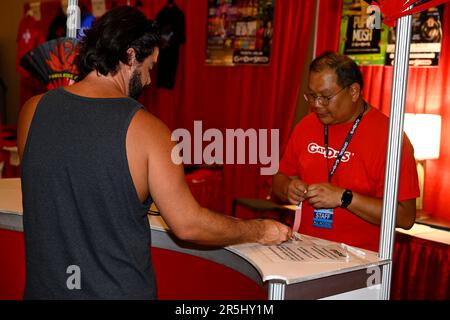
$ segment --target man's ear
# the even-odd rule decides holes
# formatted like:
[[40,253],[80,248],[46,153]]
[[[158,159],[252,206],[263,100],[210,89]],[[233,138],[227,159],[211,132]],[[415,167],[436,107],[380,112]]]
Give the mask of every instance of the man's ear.
[[128,62],[128,66],[130,66],[130,67],[136,63],[136,53],[134,48],[128,48],[127,50]]
[[359,99],[360,95],[362,94],[360,85],[358,83],[354,83],[350,85],[349,90],[350,88],[350,93],[352,97],[352,101],[355,102]]

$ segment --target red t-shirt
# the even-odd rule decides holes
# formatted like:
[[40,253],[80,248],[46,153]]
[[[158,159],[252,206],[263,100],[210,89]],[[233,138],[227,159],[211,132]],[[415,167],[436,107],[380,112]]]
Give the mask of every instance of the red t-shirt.
[[[388,136],[389,118],[376,109],[372,109],[363,117],[339,165],[332,178],[332,184],[371,197],[382,198],[384,190],[384,176]],[[323,183],[328,182],[327,161],[325,156],[324,139],[324,127],[320,122],[315,114],[311,113],[300,122],[294,130],[280,164],[280,172],[290,176],[296,176],[308,184]],[[366,221],[347,210],[339,207],[334,209],[333,225],[332,229],[313,227],[313,208],[305,201],[303,205],[303,211],[300,232],[306,234],[329,240],[341,242],[375,251],[378,251],[380,227]],[[413,199],[419,196],[418,181],[413,148],[407,137],[403,143],[398,196],[399,201]],[[328,168],[331,169],[338,154],[353,123],[329,125],[329,153],[333,152],[328,161]]]
[[27,53],[41,44],[45,41],[45,39],[40,30],[40,22],[35,20],[32,16],[26,15],[21,19],[18,29],[16,41],[17,43],[16,69],[22,76],[26,77],[31,75],[27,71],[20,66],[20,59]]

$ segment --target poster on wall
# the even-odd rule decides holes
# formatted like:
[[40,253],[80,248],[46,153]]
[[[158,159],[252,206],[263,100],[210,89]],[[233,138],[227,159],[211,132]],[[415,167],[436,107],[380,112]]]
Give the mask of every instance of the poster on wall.
[[275,0],[208,0],[207,40],[206,49],[206,64],[214,66],[257,65],[266,65],[270,64],[270,60],[274,27],[273,21],[274,13]]
[[[412,20],[412,34],[410,50],[410,57],[409,64],[412,66],[438,66],[441,49],[441,43],[443,34],[442,27],[442,21],[444,6],[438,6],[413,15]],[[391,28],[389,31],[388,42],[386,54],[386,65],[393,65],[395,54],[395,28]]]
[[376,24],[375,14],[380,14],[379,18],[381,22],[381,14],[372,10],[367,2],[360,0],[344,0],[343,5],[341,25],[340,36],[340,43],[339,52],[348,55],[359,64],[364,65],[384,65],[385,61],[387,42],[387,37],[389,28],[382,23]]

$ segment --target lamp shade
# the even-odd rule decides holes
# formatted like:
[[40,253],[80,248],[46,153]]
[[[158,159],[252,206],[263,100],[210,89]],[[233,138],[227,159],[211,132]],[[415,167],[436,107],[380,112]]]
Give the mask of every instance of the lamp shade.
[[406,113],[405,118],[404,129],[414,147],[415,155],[416,160],[422,160],[435,159],[439,158],[441,129],[441,115],[421,114],[416,114]]

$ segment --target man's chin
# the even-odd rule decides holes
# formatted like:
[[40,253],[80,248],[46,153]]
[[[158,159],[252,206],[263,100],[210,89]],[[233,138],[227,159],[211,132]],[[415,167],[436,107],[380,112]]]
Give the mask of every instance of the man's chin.
[[139,101],[139,99],[141,95],[141,94],[137,95],[129,95],[128,97],[137,101],[138,99]]
[[137,100],[141,97],[143,91],[142,90],[138,92],[130,92],[128,95],[128,97],[132,99]]
[[325,114],[321,114],[315,113],[317,118],[318,118],[318,119],[322,124],[327,125],[332,124],[333,120],[329,115]]
[[136,71],[135,71],[131,77],[130,82],[128,86],[128,96],[134,100],[138,100],[140,96],[143,91],[144,86],[143,85],[140,78],[141,76],[140,72]]

